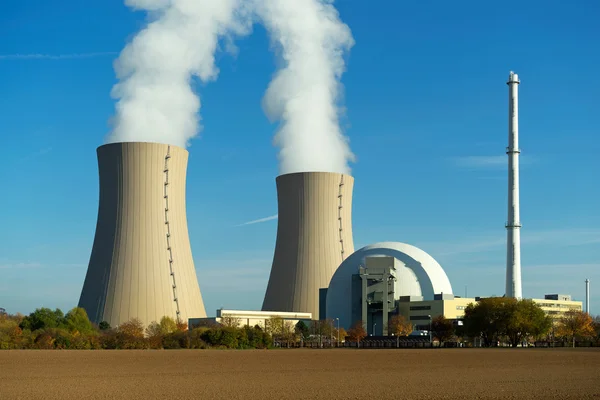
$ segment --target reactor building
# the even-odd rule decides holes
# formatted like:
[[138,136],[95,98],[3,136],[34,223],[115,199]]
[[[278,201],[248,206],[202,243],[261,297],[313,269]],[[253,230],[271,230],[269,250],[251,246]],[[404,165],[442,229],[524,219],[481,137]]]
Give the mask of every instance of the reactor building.
[[139,319],[145,326],[166,316],[187,322],[189,316],[206,317],[205,310],[194,266],[188,233],[186,213],[186,176],[188,153],[185,149],[170,145],[154,143],[129,142],[105,144],[97,149],[100,185],[98,220],[90,260],[79,303],[87,312],[91,321],[97,323],[104,321],[115,327],[133,318]]
[[328,287],[332,276],[345,258],[354,252],[352,229],[352,197],[354,178],[347,174],[324,172],[301,172],[281,175],[276,178],[278,201],[278,224],[275,251],[270,275],[262,308],[262,311],[311,312],[314,319],[323,318],[319,314],[319,289]]
[[396,242],[380,242],[363,247],[352,254],[341,264],[331,279],[328,289],[323,289],[321,308],[325,310],[326,318],[339,319],[339,325],[348,330],[356,321],[362,321],[368,333],[387,335],[387,323],[390,316],[398,313],[398,301],[430,301],[454,298],[452,286],[444,270],[434,258],[424,251],[412,245]]

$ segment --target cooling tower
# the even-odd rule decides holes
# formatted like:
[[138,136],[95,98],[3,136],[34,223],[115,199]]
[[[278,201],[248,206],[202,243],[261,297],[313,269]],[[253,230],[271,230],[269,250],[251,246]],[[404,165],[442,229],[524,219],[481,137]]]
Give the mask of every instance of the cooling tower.
[[92,322],[107,321],[114,327],[133,318],[138,318],[145,326],[166,316],[186,322],[189,316],[198,317],[206,316],[192,257],[186,217],[186,175],[188,152],[178,147],[154,143],[132,143],[109,143],[97,149],[100,183],[99,210],[95,237],[88,269],[78,306],[85,308]]
[[354,252],[351,217],[352,209],[352,193],[354,180],[352,176],[337,173],[315,172],[283,174],[276,179],[278,198],[278,225],[275,252],[269,280],[262,308],[265,311],[284,311],[311,312],[314,319],[319,319],[319,288],[327,288],[334,273],[343,260]]

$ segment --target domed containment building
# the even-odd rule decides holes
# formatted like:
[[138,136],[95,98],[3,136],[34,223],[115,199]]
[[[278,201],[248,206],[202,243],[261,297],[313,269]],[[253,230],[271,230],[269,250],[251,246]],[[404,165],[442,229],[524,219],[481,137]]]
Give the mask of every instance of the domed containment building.
[[198,317],[206,316],[192,257],[186,215],[186,175],[188,152],[181,148],[167,144],[131,142],[127,143],[114,143],[101,146],[97,150],[100,181],[100,194],[97,226],[89,265],[79,303],[87,312],[92,322],[106,321],[114,327],[133,318],[138,318],[145,326],[166,316],[186,323],[189,316]]
[[432,300],[436,297],[452,294],[452,287],[446,274],[438,262],[423,250],[407,244],[395,242],[382,242],[363,247],[348,257],[339,267],[333,276],[327,290],[325,305],[327,318],[339,319],[340,326],[348,330],[356,321],[363,321],[368,332],[387,335],[386,329],[388,318],[397,311],[399,298]]
[[276,244],[271,271],[262,308],[263,311],[278,311],[311,313],[314,319],[320,319],[319,312],[319,290],[328,287],[331,277],[345,258],[354,252],[352,229],[352,195],[354,179],[350,175],[325,172],[302,172],[281,175],[276,178],[278,199],[278,223]]

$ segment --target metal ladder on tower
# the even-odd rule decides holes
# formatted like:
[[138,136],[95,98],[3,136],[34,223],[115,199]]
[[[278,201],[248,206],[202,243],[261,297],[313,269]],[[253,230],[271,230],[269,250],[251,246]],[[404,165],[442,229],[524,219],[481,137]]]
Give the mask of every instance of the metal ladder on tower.
[[341,258],[344,262],[344,252],[343,229],[342,216],[343,204],[342,206],[343,200],[343,196],[342,191],[344,184],[344,176],[342,173],[339,185],[338,197],[339,201],[338,208],[338,212],[339,234],[339,240],[341,248]]
[[170,158],[170,146],[168,146],[165,158],[164,175],[165,173],[164,188],[164,198],[165,206],[164,210],[165,214],[166,238],[167,244],[167,248],[169,255],[169,267],[172,284],[173,300],[176,305],[176,318],[178,323],[180,323],[180,309],[177,294],[177,288],[175,275],[173,263],[174,264],[170,240],[171,234],[169,216],[169,198],[168,194],[169,180],[169,170],[168,166]]

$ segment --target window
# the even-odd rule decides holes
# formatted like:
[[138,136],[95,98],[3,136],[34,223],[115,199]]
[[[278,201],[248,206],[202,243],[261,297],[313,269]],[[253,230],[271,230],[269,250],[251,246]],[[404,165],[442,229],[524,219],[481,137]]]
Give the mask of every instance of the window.
[[410,309],[412,311],[429,310],[431,310],[431,306],[411,306]]
[[428,320],[430,319],[429,316],[411,316],[410,319],[411,321],[418,320]]

